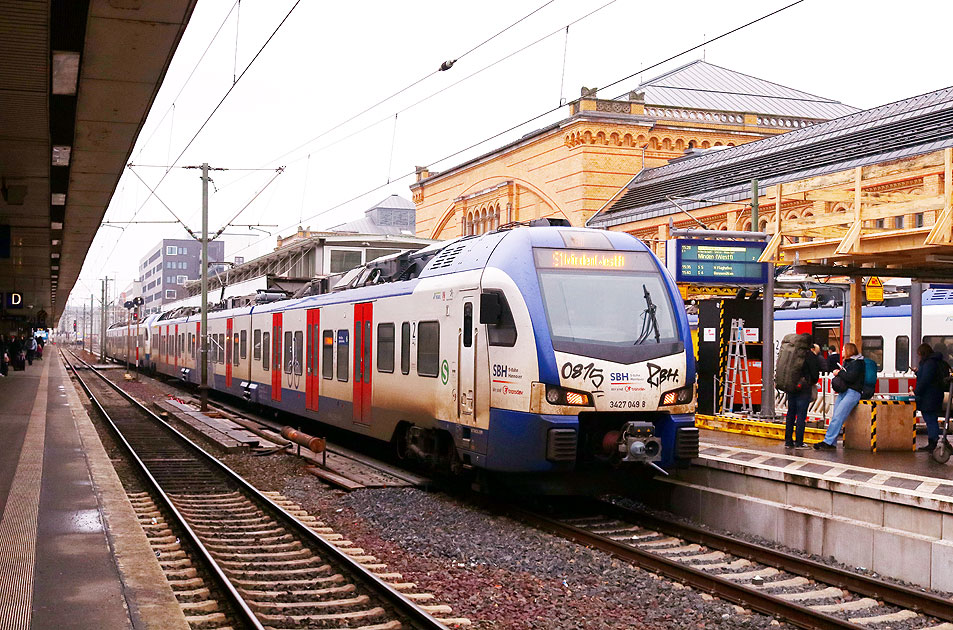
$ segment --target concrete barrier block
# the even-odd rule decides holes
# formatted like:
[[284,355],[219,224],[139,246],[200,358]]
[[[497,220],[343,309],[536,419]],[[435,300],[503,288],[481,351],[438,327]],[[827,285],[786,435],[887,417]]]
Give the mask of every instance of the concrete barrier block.
[[806,511],[791,509],[786,509],[781,512],[778,530],[778,542],[794,549],[798,549],[812,554],[823,555],[824,551],[825,517]]
[[701,519],[701,497],[704,490],[696,486],[690,484],[676,483],[667,484],[671,486],[668,498],[670,502],[665,508],[675,513],[694,519]]
[[945,540],[953,541],[953,515],[947,514],[943,514],[941,523],[942,531],[942,539]]
[[778,527],[781,511],[778,504],[751,498],[743,498],[738,501],[739,511],[733,520],[735,523],[733,530],[738,530],[773,541],[778,541]]
[[786,485],[778,481],[751,476],[747,477],[746,494],[751,497],[783,504],[787,502],[787,490]]
[[829,515],[832,511],[832,494],[830,491],[798,485],[787,485],[787,503],[794,506],[802,507],[824,513]]
[[936,590],[949,592],[953,592],[953,543],[946,541],[934,541],[932,544],[931,563],[931,587]]
[[735,532],[738,528],[737,517],[739,509],[739,500],[737,496],[712,491],[703,493],[700,497],[699,520],[711,526]]
[[706,466],[694,465],[687,468],[678,470],[674,476],[678,480],[703,486],[709,485],[709,473],[710,469]]
[[873,560],[873,527],[857,522],[833,518],[825,519],[823,541],[823,556],[832,556],[840,562],[854,566],[871,567]]
[[878,573],[927,587],[931,585],[931,569],[932,541],[921,537],[915,537],[898,532],[878,528],[873,534],[873,561],[868,566]]
[[832,514],[834,515],[866,522],[879,526],[884,525],[884,504],[874,500],[835,492],[832,497]]
[[943,514],[914,507],[890,503],[884,503],[884,526],[890,528],[912,533],[932,538],[942,538],[942,526]]
[[708,480],[708,487],[734,493],[741,495],[745,495],[747,491],[747,478],[744,474],[720,470],[713,469],[709,471]]

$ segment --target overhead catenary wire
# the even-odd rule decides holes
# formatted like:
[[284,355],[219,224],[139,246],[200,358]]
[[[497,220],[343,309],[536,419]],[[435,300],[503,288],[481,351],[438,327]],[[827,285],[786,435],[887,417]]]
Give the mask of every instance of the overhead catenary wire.
[[[703,46],[740,31],[802,3],[804,0],[795,1],[714,37],[708,39],[701,43],[688,48],[683,51],[610,83],[603,87],[611,87],[632,78],[641,72],[652,69],[692,52]],[[438,164],[458,156],[479,146],[546,116],[561,109],[562,105],[549,109],[539,114],[434,161],[428,162],[430,164]],[[389,182],[375,186],[361,193],[303,219],[309,221],[324,215],[374,192],[378,191],[393,183],[415,175],[416,171],[404,173]],[[268,237],[264,237],[238,251],[243,251],[257,245]],[[607,6],[616,0],[611,1],[582,17],[578,21]],[[280,232],[294,225],[290,225],[278,230]],[[562,32],[562,27],[553,33]],[[553,32],[543,38],[552,36]]]

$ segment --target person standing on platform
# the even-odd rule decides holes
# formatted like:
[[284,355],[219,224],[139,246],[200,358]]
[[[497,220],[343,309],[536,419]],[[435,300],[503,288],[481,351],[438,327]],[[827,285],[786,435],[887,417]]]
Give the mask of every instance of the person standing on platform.
[[31,335],[27,341],[26,339],[26,356],[28,364],[31,366],[37,350],[37,342],[35,336]]
[[812,349],[813,353],[816,358],[818,365],[819,373],[825,373],[829,372],[829,369],[826,356],[826,352],[823,352],[821,346],[817,344],[813,344]]
[[785,442],[785,447],[800,449],[807,448],[803,440],[805,429],[807,412],[811,402],[816,399],[816,386],[819,380],[820,368],[818,354],[820,350],[819,345],[815,344],[810,349],[804,353],[800,376],[795,391],[787,392],[788,398],[788,407],[786,415]]
[[831,345],[829,349],[827,360],[828,371],[832,372],[837,369],[839,369],[841,359],[839,355],[835,346]]
[[933,350],[930,345],[924,343],[918,347],[917,352],[919,360],[919,366],[916,373],[916,385],[911,391],[915,396],[917,409],[920,413],[927,427],[928,439],[928,444],[918,449],[920,451],[933,451],[937,446],[940,432],[938,418],[943,409],[943,398],[948,386],[948,379],[950,375],[950,366],[943,358],[942,354]]
[[861,399],[864,384],[866,368],[864,358],[859,352],[855,344],[849,342],[844,344],[844,353],[848,358],[844,360],[843,368],[833,370],[832,388],[838,395],[834,407],[831,419],[824,439],[813,446],[817,450],[836,450],[836,442],[845,421]]

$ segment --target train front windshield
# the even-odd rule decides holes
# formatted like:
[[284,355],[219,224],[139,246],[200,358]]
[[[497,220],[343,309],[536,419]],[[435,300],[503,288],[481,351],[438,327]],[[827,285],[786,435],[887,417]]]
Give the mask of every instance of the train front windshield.
[[573,351],[584,346],[623,350],[624,355],[642,355],[636,347],[670,345],[679,341],[677,324],[670,296],[661,273],[648,253],[587,250],[536,249],[535,253],[540,289],[555,349]]

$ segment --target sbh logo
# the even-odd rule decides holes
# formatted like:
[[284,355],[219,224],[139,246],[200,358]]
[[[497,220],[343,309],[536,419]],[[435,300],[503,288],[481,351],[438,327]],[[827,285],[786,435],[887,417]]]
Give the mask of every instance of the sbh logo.
[[4,306],[9,309],[23,308],[23,297],[21,293],[15,292],[11,292],[6,294],[5,295]]

